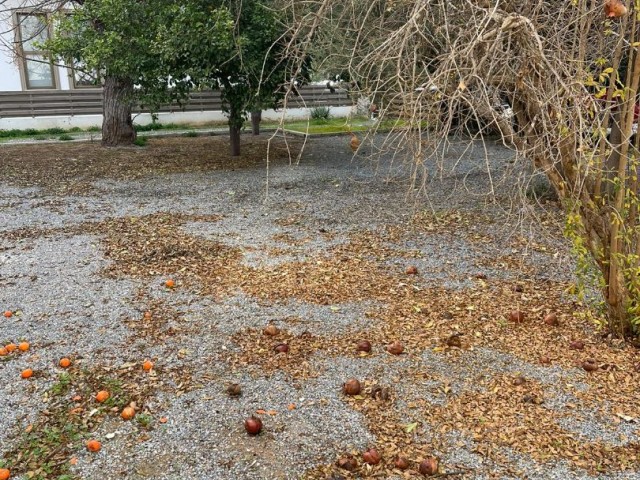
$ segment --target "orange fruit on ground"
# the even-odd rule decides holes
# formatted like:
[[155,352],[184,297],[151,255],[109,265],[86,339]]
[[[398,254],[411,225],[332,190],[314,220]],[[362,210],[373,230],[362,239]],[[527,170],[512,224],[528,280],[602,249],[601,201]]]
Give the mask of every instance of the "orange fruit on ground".
[[143,364],[143,370],[148,371],[150,371],[153,367],[153,362],[146,360]]
[[110,396],[109,392],[107,391],[101,391],[97,393],[95,399],[100,403],[102,403],[107,400]]
[[68,368],[71,364],[71,360],[70,359],[65,357],[65,358],[60,359],[59,363],[60,367],[64,368]]
[[0,470],[0,480],[8,480],[10,477],[10,470],[3,468],[1,469]]
[[10,343],[5,346],[6,350],[10,353],[14,352],[17,348],[17,347],[14,343]]
[[172,279],[167,279],[165,283],[166,287],[170,288],[174,288],[175,286],[175,281]]
[[98,452],[101,448],[101,444],[99,441],[95,440],[89,440],[86,445],[87,450],[91,452]]
[[8,355],[9,352],[8,351],[5,347],[0,347],[0,356],[4,356]]
[[22,342],[18,345],[18,349],[23,352],[25,352],[29,350],[30,346],[31,345],[27,342]]
[[31,378],[33,375],[33,370],[31,369],[26,369],[21,372],[21,378],[26,379]]
[[131,407],[126,407],[122,410],[121,415],[121,417],[125,420],[131,420],[135,415],[135,410]]
[[168,420],[167,417],[161,417],[159,420],[160,423],[165,424],[166,424]]
[[12,317],[13,313],[9,310],[6,310],[8,311],[5,311],[3,315],[4,315],[4,317],[8,318]]

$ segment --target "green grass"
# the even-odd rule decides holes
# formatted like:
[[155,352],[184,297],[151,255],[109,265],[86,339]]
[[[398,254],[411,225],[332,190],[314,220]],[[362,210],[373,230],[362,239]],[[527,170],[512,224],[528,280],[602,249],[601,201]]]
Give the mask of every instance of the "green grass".
[[[0,142],[16,139],[30,138],[36,140],[44,140],[58,137],[59,140],[71,140],[74,138],[68,134],[81,133],[96,133],[101,131],[101,126],[92,126],[85,129],[78,127],[73,127],[69,129],[64,129],[56,127],[45,129],[16,129],[4,130],[0,129]],[[134,125],[136,132],[143,132],[163,130],[176,130],[183,129],[188,130],[194,127],[170,123],[166,124],[156,123],[145,125]]]
[[[350,118],[339,118],[317,119],[294,121],[285,121],[284,127],[289,130],[301,133],[312,134],[332,134],[354,132],[364,132],[374,128],[382,132],[391,130],[393,128],[403,128],[407,126],[407,123],[401,120],[384,120],[378,123],[375,123],[366,117],[354,117]],[[278,125],[274,123],[265,123],[263,126],[267,128],[271,127],[275,129]]]
[[[100,426],[107,417],[117,418],[122,407],[130,403],[133,398],[144,399],[148,395],[149,387],[142,382],[131,381],[130,377],[123,378],[106,376],[103,371],[85,369],[60,373],[52,386],[45,394],[47,401],[46,413],[38,414],[30,426],[15,438],[15,447],[0,458],[0,467],[10,469],[15,472],[15,478],[28,478],[32,480],[79,480],[78,476],[73,473],[69,461]],[[150,429],[153,425],[153,417],[147,414],[138,414],[136,426],[140,429]],[[101,389],[107,389],[111,395],[108,401],[100,405],[96,404],[94,400],[95,392]],[[71,395],[78,395],[78,399],[71,400]]]
[[148,139],[148,138],[143,136],[141,137],[137,137],[134,143],[137,146],[143,147],[147,145]]

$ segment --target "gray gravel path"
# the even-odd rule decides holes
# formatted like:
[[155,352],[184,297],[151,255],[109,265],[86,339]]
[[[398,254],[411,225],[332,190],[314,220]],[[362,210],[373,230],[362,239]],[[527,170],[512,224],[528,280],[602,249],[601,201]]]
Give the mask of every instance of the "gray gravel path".
[[[480,371],[525,374],[550,386],[549,409],[561,409],[570,399],[553,384],[570,381],[579,387],[583,372],[541,367],[490,350],[470,352],[466,368],[455,367],[440,355],[428,353],[418,358],[408,357],[382,368],[375,358],[312,358],[320,376],[303,383],[280,372],[268,378],[250,372],[240,375],[220,359],[237,348],[231,337],[246,328],[260,328],[270,321],[280,326],[288,316],[301,319],[288,327],[295,334],[334,335],[365,327],[366,313],[378,307],[374,302],[351,302],[334,307],[314,305],[293,299],[282,304],[265,304],[240,293],[219,301],[184,291],[166,292],[161,280],[107,279],[99,273],[108,264],[98,237],[90,235],[51,235],[35,239],[2,241],[2,234],[21,228],[57,228],[115,217],[137,216],[160,212],[222,215],[220,222],[190,222],[183,231],[244,249],[244,264],[256,267],[305,259],[349,241],[349,234],[407,220],[416,209],[453,209],[494,214],[498,220],[490,226],[477,224],[478,233],[492,237],[494,242],[480,246],[436,232],[391,247],[415,251],[422,281],[455,289],[466,288],[482,257],[496,257],[504,253],[515,231],[531,238],[541,233],[530,223],[519,221],[526,213],[508,203],[515,186],[526,181],[512,174],[523,162],[498,144],[488,143],[491,177],[487,173],[483,147],[453,145],[445,157],[445,168],[429,172],[424,186],[427,196],[416,202],[411,195],[411,168],[385,157],[372,165],[362,153],[353,158],[344,136],[312,139],[299,165],[264,168],[156,176],[137,181],[98,180],[95,193],[85,196],[51,197],[36,189],[3,184],[0,175],[0,309],[20,310],[20,315],[0,322],[0,343],[30,339],[32,352],[0,364],[0,432],[12,432],[0,437],[0,458],[16,443],[16,434],[46,407],[41,397],[52,381],[45,376],[26,385],[15,380],[25,366],[55,372],[58,359],[66,355],[114,366],[145,357],[159,359],[173,369],[194,372],[196,388],[176,396],[173,390],[160,391],[147,404],[150,414],[166,416],[169,422],[151,430],[143,443],[136,440],[140,433],[130,422],[106,421],[97,432],[105,447],[96,456],[80,451],[74,473],[85,479],[297,479],[308,468],[333,461],[339,453],[375,443],[363,417],[343,402],[339,386],[347,376],[393,378],[410,366],[450,375],[453,393],[474,388],[472,378]],[[161,342],[148,342],[122,320],[141,316],[140,290],[147,291],[152,299],[164,301],[178,312],[177,335]],[[631,425],[612,426],[589,410],[579,417],[568,410],[565,428],[587,439],[619,442],[622,434],[631,442],[636,438]],[[559,464],[552,468],[525,458],[516,458],[528,478],[551,479],[640,478],[632,475],[594,477]],[[461,433],[451,437],[452,450],[440,452],[445,461],[477,470],[485,460],[473,452],[473,442]],[[438,383],[426,382],[401,389],[396,409],[405,420],[412,417],[406,403],[421,397],[439,406],[447,397],[436,393]],[[572,263],[562,239],[554,243],[559,255],[530,254],[528,260],[532,265],[545,262],[557,280],[570,279]],[[280,413],[266,419],[266,434],[253,439],[242,433],[242,419],[257,409],[273,409]],[[523,277],[510,269],[482,267],[489,276],[508,279]],[[245,393],[237,400],[226,396],[223,385],[232,381],[243,384]],[[403,269],[402,257],[387,259],[390,268]],[[499,198],[496,204],[486,198],[492,188]],[[286,254],[273,256],[268,249],[286,249]],[[320,229],[332,233],[331,240],[318,234]],[[445,256],[456,260],[442,267]],[[288,412],[291,402],[299,407]]]

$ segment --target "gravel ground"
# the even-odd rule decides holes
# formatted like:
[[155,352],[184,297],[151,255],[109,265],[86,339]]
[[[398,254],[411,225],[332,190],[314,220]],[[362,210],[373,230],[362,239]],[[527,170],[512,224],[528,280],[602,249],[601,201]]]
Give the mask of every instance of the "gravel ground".
[[[536,209],[512,203],[513,192],[528,180],[514,175],[523,164],[508,149],[488,142],[489,160],[485,160],[482,146],[451,145],[442,168],[428,172],[419,188],[412,184],[410,167],[385,156],[372,163],[367,159],[368,144],[353,158],[344,136],[311,139],[299,165],[261,167],[153,175],[131,180],[104,178],[92,182],[94,190],[86,195],[64,196],[0,181],[0,239],[0,288],[0,308],[17,312],[13,318],[0,320],[0,342],[30,340],[31,351],[0,363],[0,432],[0,459],[17,444],[20,432],[47,408],[42,395],[51,386],[59,357],[72,355],[83,365],[117,366],[151,357],[170,374],[161,388],[145,402],[145,411],[156,418],[166,417],[167,422],[142,433],[134,424],[108,418],[94,434],[103,440],[103,449],[97,455],[78,450],[74,474],[85,479],[298,479],[308,469],[333,462],[342,453],[365,448],[378,440],[367,426],[367,419],[343,400],[340,388],[345,378],[380,379],[381,385],[396,385],[394,408],[402,422],[410,423],[416,414],[408,404],[422,399],[435,406],[446,405],[449,397],[479,388],[475,383],[477,375],[521,374],[545,386],[545,409],[564,412],[563,428],[587,440],[623,444],[638,440],[635,423],[614,424],[595,410],[564,408],[577,400],[560,387],[570,382],[577,392],[590,389],[581,370],[535,365],[516,356],[485,348],[465,351],[463,363],[431,351],[381,362],[381,352],[365,358],[317,353],[308,360],[318,375],[311,379],[295,378],[282,371],[266,375],[253,365],[243,371],[231,367],[224,358],[240,349],[233,337],[271,322],[295,335],[340,336],[367,329],[370,313],[382,308],[375,300],[335,305],[318,305],[294,298],[279,302],[265,302],[238,291],[225,298],[206,297],[191,289],[166,290],[162,278],[111,278],[101,273],[109,263],[100,234],[49,232],[33,238],[11,239],[17,229],[68,228],[88,222],[162,212],[221,216],[220,221],[190,221],[179,227],[186,234],[241,248],[244,267],[269,268],[296,261],[307,261],[348,243],[356,232],[371,232],[406,221],[418,210],[461,211],[479,219],[467,229],[487,241],[475,242],[451,232],[422,232],[414,238],[382,242],[392,250],[409,252],[419,271],[416,284],[442,286],[453,292],[471,288],[477,271],[506,282],[544,277],[559,282],[572,280],[572,265],[565,242],[544,232],[535,218]],[[447,441],[450,447],[436,452],[444,463],[466,468],[464,478],[514,478],[502,466],[476,453],[472,439],[466,432],[453,432]],[[507,448],[503,453],[517,463],[522,478],[553,479],[640,478],[639,473],[594,476],[559,461],[543,464]],[[177,314],[164,325],[165,337],[142,333],[136,324],[148,302],[161,302]],[[245,435],[241,420],[259,408],[278,412],[265,417],[265,433],[255,438]],[[408,369],[422,369],[449,379],[450,394],[443,394],[440,380],[397,384]],[[512,249],[515,235],[546,242],[547,252]],[[402,274],[408,259],[399,255],[384,259],[382,265]],[[520,254],[523,268],[487,261],[511,254]],[[27,365],[42,374],[29,383],[14,380]],[[223,388],[232,381],[243,385],[242,397],[230,398]],[[427,444],[431,439],[429,431],[416,432],[416,443]],[[427,195],[417,200],[410,192],[422,187]],[[490,224],[480,220],[480,212],[493,218]],[[180,387],[183,374],[189,389]],[[486,197],[493,189],[496,201]]]

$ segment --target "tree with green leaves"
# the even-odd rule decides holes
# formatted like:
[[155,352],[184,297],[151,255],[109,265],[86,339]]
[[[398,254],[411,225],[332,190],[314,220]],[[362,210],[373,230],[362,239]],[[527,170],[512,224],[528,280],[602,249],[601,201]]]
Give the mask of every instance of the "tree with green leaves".
[[[206,45],[207,63],[212,70],[217,70],[220,63],[227,60],[231,54],[233,21],[225,7],[208,6],[198,13],[207,19],[206,29],[196,27],[198,35],[192,51],[184,52],[179,43],[190,37],[190,22],[194,18],[181,12],[192,12],[187,1],[157,0],[136,1],[118,0],[73,0],[76,8],[59,16],[55,23],[55,33],[44,47],[65,62],[73,62],[88,71],[96,72],[103,84],[103,105],[102,144],[111,146],[134,143],[136,136],[131,115],[133,106],[137,103],[156,106],[176,98],[183,98],[192,86],[182,67],[184,58],[177,55],[200,57],[203,52],[197,45]],[[181,34],[167,42],[167,34],[171,32]]]
[[[249,111],[255,120],[263,108],[275,108],[287,90],[285,86],[290,78],[290,66],[284,53],[286,36],[288,29],[273,1],[209,0],[185,0],[176,15],[180,18],[173,23],[173,31],[167,32],[165,52],[177,59],[186,78],[190,79],[192,88],[208,88],[220,90],[223,107],[228,116],[232,156],[240,155],[240,133]],[[229,11],[233,20],[233,52],[227,61],[216,62],[218,53],[216,45],[202,42],[212,27],[212,18],[207,12],[212,6]],[[181,29],[180,25],[189,25],[188,29]],[[306,70],[299,77],[304,77]]]

